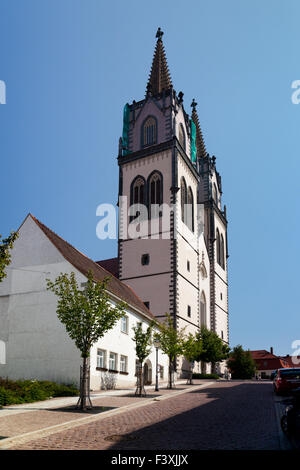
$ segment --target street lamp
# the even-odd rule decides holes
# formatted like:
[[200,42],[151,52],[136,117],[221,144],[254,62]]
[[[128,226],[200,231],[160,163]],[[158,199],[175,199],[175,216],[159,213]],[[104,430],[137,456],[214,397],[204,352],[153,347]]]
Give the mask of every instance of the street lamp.
[[156,348],[156,376],[155,391],[159,391],[158,382],[158,350],[160,347],[160,343],[158,339],[154,339],[153,343],[155,348]]

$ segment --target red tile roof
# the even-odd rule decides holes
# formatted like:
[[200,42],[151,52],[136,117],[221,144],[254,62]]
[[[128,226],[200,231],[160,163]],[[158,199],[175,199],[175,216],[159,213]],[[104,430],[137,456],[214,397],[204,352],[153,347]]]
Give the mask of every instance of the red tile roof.
[[119,261],[118,257],[114,258],[104,260],[96,261],[97,264],[101,266],[112,274],[117,278],[119,277],[118,270]]
[[255,351],[250,351],[250,353],[252,357],[254,360],[259,359],[268,359],[277,358],[277,356],[273,354],[266,350],[253,350]]
[[108,291],[115,295],[120,299],[126,302],[128,305],[137,309],[149,318],[154,319],[154,316],[139,297],[135,294],[133,290],[123,282],[122,282],[101,266],[90,259],[79,251],[42,223],[31,214],[29,215],[59,251],[65,259],[86,277],[90,269],[93,273],[95,281],[102,281],[104,278],[109,277],[108,287]]
[[258,370],[268,370],[272,371],[280,368],[284,368],[289,367],[287,363],[281,359],[277,357],[273,358],[257,359],[255,359],[255,362]]
[[294,368],[295,367],[300,367],[300,356],[280,356],[280,359],[284,360],[288,365],[288,367]]

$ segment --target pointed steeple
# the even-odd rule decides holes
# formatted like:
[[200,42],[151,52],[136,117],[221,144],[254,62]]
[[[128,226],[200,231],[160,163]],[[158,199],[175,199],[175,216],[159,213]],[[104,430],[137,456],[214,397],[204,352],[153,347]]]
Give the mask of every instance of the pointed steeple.
[[196,108],[197,104],[193,98],[193,102],[191,103],[192,111],[191,117],[196,127],[196,138],[197,156],[200,158],[206,156],[206,149],[203,136],[201,129],[197,112]]
[[147,86],[147,93],[152,93],[150,94],[155,95],[162,92],[163,89],[168,90],[172,85],[172,83],[169,71],[165,52],[164,47],[162,40],[163,33],[159,27],[156,34],[157,41],[154,54],[151,70]]

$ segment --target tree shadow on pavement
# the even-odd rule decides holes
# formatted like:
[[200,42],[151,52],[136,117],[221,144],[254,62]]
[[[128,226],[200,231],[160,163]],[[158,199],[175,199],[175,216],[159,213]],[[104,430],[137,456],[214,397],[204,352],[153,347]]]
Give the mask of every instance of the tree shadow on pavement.
[[132,418],[136,426],[145,412],[145,424],[150,410],[151,420],[155,420],[156,422],[130,432],[120,435],[120,439],[109,447],[110,450],[164,450],[221,449],[236,450],[240,449],[255,450],[261,449],[276,450],[280,448],[274,403],[273,392],[271,383],[243,382],[230,381],[232,382],[223,382],[207,388],[192,391],[182,395],[160,402],[154,402],[146,407],[129,412],[137,415]]

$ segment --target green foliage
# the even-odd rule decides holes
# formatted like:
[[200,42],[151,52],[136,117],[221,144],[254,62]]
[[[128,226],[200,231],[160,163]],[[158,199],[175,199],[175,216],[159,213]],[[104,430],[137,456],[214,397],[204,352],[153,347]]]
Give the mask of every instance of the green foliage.
[[161,350],[170,358],[170,362],[174,360],[177,355],[181,355],[183,352],[183,347],[185,338],[184,333],[184,328],[177,330],[174,326],[174,322],[173,318],[170,314],[166,314],[166,320],[162,323],[158,324],[159,332],[155,334],[155,338],[157,338],[161,346]]
[[9,264],[11,260],[11,254],[10,250],[13,248],[13,244],[17,238],[18,237],[18,233],[16,232],[12,232],[7,238],[3,239],[2,238],[0,234],[0,283],[7,275],[5,269]]
[[0,378],[0,406],[15,404],[28,403],[36,401],[40,401],[48,399],[52,397],[77,396],[78,395],[78,391],[75,386],[71,385],[59,384],[48,381],[26,380],[22,380],[14,381]]
[[194,335],[190,333],[189,334],[183,342],[183,347],[182,351],[185,358],[190,362],[196,361],[202,352],[202,341],[200,336],[196,334]]
[[211,374],[197,373],[193,373],[192,379],[211,379],[218,380],[220,377],[216,374]]
[[200,332],[195,335],[200,338],[202,342],[202,350],[198,356],[197,361],[202,361],[207,363],[211,362],[212,363],[216,363],[228,358],[230,349],[229,348],[216,333],[208,329],[204,326],[202,326]]
[[245,351],[241,345],[236,345],[238,346],[234,347],[230,354],[230,357],[227,362],[227,366],[231,372],[233,379],[251,379],[255,374],[256,368],[256,364],[251,355],[249,350]]
[[133,327],[134,333],[134,337],[132,338],[136,345],[135,347],[136,351],[136,355],[140,362],[142,364],[151,351],[151,337],[153,326],[152,324],[148,327],[146,331],[143,331],[142,325],[143,324],[139,322],[136,327]]
[[91,347],[99,338],[103,337],[106,332],[111,329],[120,318],[124,316],[126,304],[124,303],[117,304],[115,307],[111,304],[109,295],[106,289],[109,278],[105,278],[102,282],[94,282],[93,272],[89,271],[88,275],[88,279],[84,289],[79,288],[73,271],[70,275],[62,273],[54,282],[47,280],[47,288],[55,293],[58,297],[57,314],[60,321],[64,324],[71,339],[73,339],[83,358],[89,357]]

